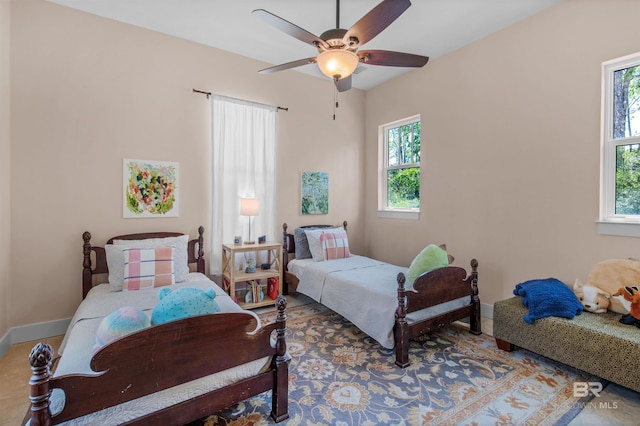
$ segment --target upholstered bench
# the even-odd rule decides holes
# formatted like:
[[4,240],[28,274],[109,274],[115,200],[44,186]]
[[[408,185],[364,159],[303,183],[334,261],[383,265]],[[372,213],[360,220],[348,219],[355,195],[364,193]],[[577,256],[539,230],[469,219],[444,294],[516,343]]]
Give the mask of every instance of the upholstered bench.
[[619,322],[620,314],[612,313],[596,314],[585,312],[571,319],[556,317],[547,317],[535,320],[534,324],[527,324],[522,318],[529,310],[522,305],[522,298],[518,296],[494,303],[493,324],[494,337],[499,348],[510,352],[517,346],[634,390],[640,392],[640,328],[632,325],[624,325]]

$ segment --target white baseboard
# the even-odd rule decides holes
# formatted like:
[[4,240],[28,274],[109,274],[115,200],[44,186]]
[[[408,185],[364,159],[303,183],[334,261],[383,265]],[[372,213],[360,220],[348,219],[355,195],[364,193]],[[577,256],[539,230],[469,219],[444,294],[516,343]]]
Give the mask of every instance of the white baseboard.
[[71,319],[70,317],[65,319],[57,320],[14,327],[13,327],[7,331],[0,341],[0,358],[2,358],[9,349],[11,345],[28,341],[43,339],[65,334]]
[[481,302],[481,316],[485,318],[487,318],[493,320],[493,305],[484,303]]

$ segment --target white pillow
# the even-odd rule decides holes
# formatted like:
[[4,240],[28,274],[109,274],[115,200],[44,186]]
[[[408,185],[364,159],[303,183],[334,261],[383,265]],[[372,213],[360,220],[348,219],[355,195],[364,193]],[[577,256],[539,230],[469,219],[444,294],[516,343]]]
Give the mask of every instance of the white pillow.
[[189,238],[188,234],[176,237],[155,238],[140,240],[114,240],[113,245],[109,244],[105,245],[105,248],[109,273],[109,283],[112,291],[121,291],[124,278],[124,257],[123,248],[127,247],[146,248],[152,248],[170,246],[174,246],[174,261],[175,283],[186,281],[189,272],[188,263],[188,252],[187,250]]
[[338,227],[336,228],[326,228],[306,230],[305,233],[307,237],[309,247],[313,260],[317,262],[325,260],[324,251],[320,238],[321,235],[326,232],[344,232],[344,227]]
[[108,280],[111,291],[122,291],[124,278],[124,265],[125,261],[123,252],[124,246],[116,246],[112,244],[108,244],[103,248],[105,248],[107,263],[109,271],[109,275]]

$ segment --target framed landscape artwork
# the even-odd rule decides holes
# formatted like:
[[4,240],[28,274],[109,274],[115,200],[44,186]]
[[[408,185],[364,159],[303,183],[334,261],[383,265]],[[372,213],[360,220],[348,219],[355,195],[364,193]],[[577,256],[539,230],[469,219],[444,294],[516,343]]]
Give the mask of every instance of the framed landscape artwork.
[[320,214],[328,214],[328,199],[329,185],[328,174],[324,172],[302,172],[301,193],[301,211],[303,215]]
[[123,164],[123,218],[178,217],[179,213],[178,195],[179,191],[178,180],[178,163],[157,161],[124,159]]

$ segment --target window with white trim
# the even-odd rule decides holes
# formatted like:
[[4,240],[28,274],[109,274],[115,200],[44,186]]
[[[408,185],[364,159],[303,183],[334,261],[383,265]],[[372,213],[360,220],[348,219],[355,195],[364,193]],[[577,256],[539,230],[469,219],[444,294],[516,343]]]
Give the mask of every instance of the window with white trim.
[[618,235],[640,236],[640,52],[635,54],[603,63],[602,80],[602,113],[601,194],[600,233]]
[[379,216],[410,218],[417,218],[420,210],[420,171],[421,149],[421,126],[420,115],[379,126]]

